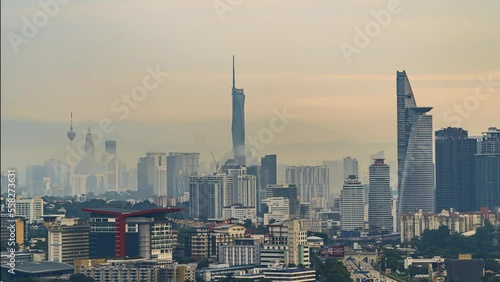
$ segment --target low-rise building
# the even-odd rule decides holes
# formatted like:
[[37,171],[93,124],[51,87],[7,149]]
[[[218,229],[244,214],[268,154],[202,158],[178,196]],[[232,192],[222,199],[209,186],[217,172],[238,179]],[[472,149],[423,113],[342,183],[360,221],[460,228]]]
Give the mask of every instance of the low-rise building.
[[[310,263],[309,256],[309,247],[307,243],[307,231],[302,229],[299,220],[288,220],[281,223],[275,223],[268,226],[268,233],[265,241],[267,245],[274,246],[288,246],[288,263],[309,267]],[[262,256],[261,258],[261,264],[262,262]]]
[[219,260],[218,260],[220,264],[229,264],[230,266],[241,265],[260,265],[260,244],[256,240],[248,238],[242,239],[235,239],[234,244],[219,245]]
[[227,264],[210,264],[209,267],[196,270],[196,277],[202,279],[205,281],[216,281],[217,278],[221,278],[226,277],[229,275],[236,276],[245,274],[249,271],[257,267],[256,265],[231,266]]
[[10,263],[11,258],[15,257],[15,261],[16,265],[21,265],[26,264],[32,262],[38,262],[45,261],[46,257],[46,253],[42,250],[34,249],[29,249],[27,250],[17,251],[13,253],[7,252],[1,252],[1,264],[3,265],[7,263]]
[[1,265],[2,275],[2,279],[5,279],[5,281],[10,281],[14,279],[31,278],[45,278],[50,277],[67,278],[74,273],[73,266],[66,264],[55,262],[41,261],[43,262],[31,262],[24,264],[20,265],[16,265],[15,270],[15,274],[8,273],[9,266],[3,264]]
[[447,273],[447,281],[457,281],[478,282],[482,281],[482,277],[484,276],[485,266],[485,261],[481,259],[473,259],[469,256],[460,255],[458,259],[446,259],[445,261]]
[[316,272],[314,269],[292,268],[271,268],[269,269],[263,269],[262,273],[263,273],[266,279],[270,279],[273,281],[294,281],[299,282],[316,281]]
[[195,281],[196,264],[178,264],[174,262],[168,261],[137,259],[128,259],[124,260],[108,260],[104,262],[100,261],[96,261],[89,266],[79,262],[75,272],[91,277],[97,282],[108,282],[112,281],[131,282],[139,281],[164,282],[176,282]]
[[322,222],[321,218],[303,218],[305,219],[300,219],[301,225],[304,230],[321,233],[322,231]]
[[260,265],[263,267],[270,267],[277,264],[287,265],[290,264],[290,250],[289,246],[283,245],[276,245],[264,244],[261,249],[260,256]]
[[1,213],[1,225],[2,227],[0,231],[1,237],[1,242],[8,242],[12,239],[18,245],[24,245],[24,242],[27,241],[27,229],[25,225],[25,219],[21,217],[12,218],[7,214]]
[[48,225],[48,261],[58,262],[73,265],[75,259],[85,259],[89,258],[89,235],[90,227],[89,222],[73,218],[60,218]]
[[256,222],[256,211],[255,207],[247,207],[240,204],[235,204],[233,205],[224,207],[222,213],[223,217],[226,218],[234,218],[240,221],[245,221],[245,220],[249,219],[253,222]]
[[284,197],[268,197],[261,202],[265,205],[265,212],[263,216],[264,218],[264,225],[268,225],[275,222],[282,222],[290,219],[290,210],[289,199]]
[[320,237],[314,236],[310,236],[308,237],[307,238],[307,242],[310,248],[319,249],[324,246],[324,239]]
[[236,239],[244,238],[246,230],[244,226],[236,224],[222,224],[209,229],[209,226],[201,226],[197,227],[195,232],[187,234],[185,245],[185,256],[195,258],[212,258],[217,259],[219,255],[219,245],[227,244],[230,245],[234,243]]

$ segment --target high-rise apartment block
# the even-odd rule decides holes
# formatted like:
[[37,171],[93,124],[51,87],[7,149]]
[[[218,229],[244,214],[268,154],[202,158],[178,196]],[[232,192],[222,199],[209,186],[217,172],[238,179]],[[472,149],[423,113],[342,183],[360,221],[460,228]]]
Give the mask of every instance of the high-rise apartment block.
[[311,206],[315,208],[326,208],[326,202],[328,198],[329,186],[329,171],[328,167],[320,166],[290,166],[286,168],[286,184],[295,184],[298,188],[300,202],[307,202],[311,203]]
[[444,210],[439,213],[431,213],[423,212],[420,208],[418,211],[411,213],[406,213],[401,216],[401,242],[407,242],[416,237],[422,237],[424,230],[432,230],[439,229],[440,226],[446,226],[454,233],[462,233],[475,230],[480,227],[484,226],[485,221],[489,221],[491,225],[495,224],[496,216],[495,212],[490,212],[486,211],[480,212],[470,212],[460,213],[453,211]]
[[167,196],[175,198],[182,196],[184,193],[189,192],[189,177],[198,175],[199,169],[199,153],[172,152],[171,151],[167,157]]
[[145,157],[141,157],[138,161],[137,168],[137,176],[138,190],[142,195],[147,196],[156,195],[161,196],[166,195],[167,189],[167,173],[166,169],[167,165],[167,157],[166,153],[162,152],[147,152]]
[[231,204],[227,200],[230,194],[232,199],[233,183],[233,178],[223,173],[212,174],[214,175],[200,176],[190,176],[189,205],[189,214],[191,218],[201,218],[205,219],[212,218],[222,218],[222,208]]

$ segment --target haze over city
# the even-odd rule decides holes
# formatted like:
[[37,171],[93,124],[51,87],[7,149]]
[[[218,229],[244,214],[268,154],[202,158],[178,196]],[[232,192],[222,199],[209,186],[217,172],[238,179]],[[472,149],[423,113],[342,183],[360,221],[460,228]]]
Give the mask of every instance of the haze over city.
[[[496,54],[500,48],[498,9],[498,1],[466,2],[456,6],[454,1],[425,2],[417,1],[400,1],[401,11],[357,54],[347,61],[340,47],[342,42],[353,44],[357,26],[361,29],[374,18],[371,12],[386,9],[387,1],[353,2],[316,1],[313,5],[299,1],[245,1],[220,17],[212,2],[152,1],[140,8],[131,1],[72,1],[60,7],[60,11],[25,44],[20,44],[16,53],[8,34],[21,34],[23,16],[29,18],[40,8],[34,1],[2,1],[2,170],[12,167],[24,168],[31,163],[39,163],[51,157],[63,159],[70,110],[73,114],[76,140],[83,140],[88,127],[97,128],[101,119],[110,118],[116,128],[104,138],[117,140],[120,157],[130,167],[135,166],[138,156],[148,150],[199,151],[208,168],[212,149],[220,158],[231,151],[231,55],[236,55],[237,86],[245,89],[247,136],[257,136],[261,129],[268,127],[274,109],[296,115],[282,131],[277,133],[259,154],[277,153],[284,164],[319,164],[324,160],[352,155],[364,162],[363,171],[368,166],[368,155],[384,149],[389,160],[395,160],[396,114],[394,77],[396,70],[407,70],[419,104],[432,106],[435,130],[450,125],[468,128],[470,136],[478,136],[486,129],[483,120],[498,121],[500,62]],[[148,66],[170,74],[123,120],[111,108],[112,103],[141,83]],[[460,119],[460,123],[443,115],[460,116],[453,107],[464,102],[480,84],[480,77],[496,82],[495,92]],[[98,153],[104,150],[102,142],[96,149]]]
[[276,282],[281,281],[310,282],[500,282],[500,1],[420,1],[404,0],[342,1],[268,0],[140,1],[118,0],[1,0],[1,55],[0,276],[6,282],[105,282],[136,281],[161,282]]

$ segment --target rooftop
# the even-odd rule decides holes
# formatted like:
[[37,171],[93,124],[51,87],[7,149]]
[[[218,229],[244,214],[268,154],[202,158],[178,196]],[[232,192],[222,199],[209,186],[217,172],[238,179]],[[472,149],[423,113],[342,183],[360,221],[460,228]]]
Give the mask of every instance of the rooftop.
[[158,208],[140,211],[134,210],[121,209],[113,208],[82,208],[81,211],[88,212],[98,214],[110,215],[119,216],[131,217],[140,216],[151,216],[155,214],[163,214],[176,212],[184,210],[181,208]]
[[[44,261],[40,262],[31,262],[24,265],[20,264],[16,265],[16,271],[27,273],[35,274],[38,273],[43,273],[61,271],[73,271],[74,267],[68,264],[61,263],[55,262]],[[7,264],[0,267],[8,268]]]
[[314,269],[298,268],[288,268],[276,269],[270,268],[268,269],[263,269],[263,272],[275,272],[290,273],[310,271],[316,272],[315,271]]

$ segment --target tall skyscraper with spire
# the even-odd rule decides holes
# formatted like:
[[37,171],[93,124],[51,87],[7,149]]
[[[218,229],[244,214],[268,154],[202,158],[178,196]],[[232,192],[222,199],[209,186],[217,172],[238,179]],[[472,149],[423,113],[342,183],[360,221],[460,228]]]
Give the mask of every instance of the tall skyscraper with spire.
[[245,118],[244,109],[245,99],[244,90],[236,88],[235,81],[235,69],[234,54],[233,57],[233,68],[232,101],[232,126],[231,128],[232,132],[233,152],[235,161],[239,165],[246,165],[245,148]]
[[435,205],[433,153],[432,134],[433,136],[432,123],[432,116],[427,114],[433,107],[417,107],[415,98],[408,78],[404,70],[401,72],[397,71],[397,136],[398,170],[398,188],[399,196],[398,217],[404,213],[411,212],[417,209],[421,209],[426,212],[434,212]]

